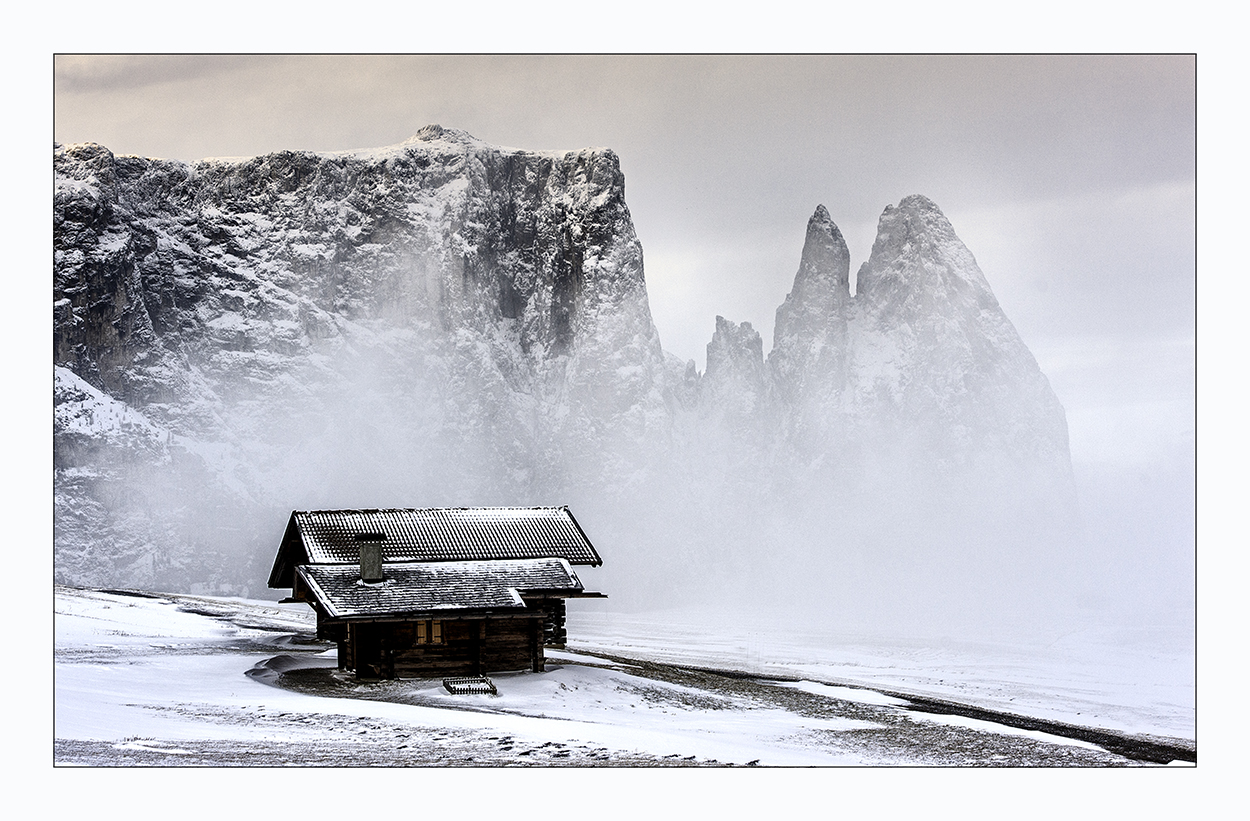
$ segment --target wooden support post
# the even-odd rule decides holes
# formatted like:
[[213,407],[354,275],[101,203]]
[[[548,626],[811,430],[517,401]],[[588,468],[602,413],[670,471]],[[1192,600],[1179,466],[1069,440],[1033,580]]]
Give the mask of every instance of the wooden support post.
[[530,619],[530,649],[533,672],[544,672],[545,668],[544,661],[542,633],[543,635],[543,621],[540,619]]

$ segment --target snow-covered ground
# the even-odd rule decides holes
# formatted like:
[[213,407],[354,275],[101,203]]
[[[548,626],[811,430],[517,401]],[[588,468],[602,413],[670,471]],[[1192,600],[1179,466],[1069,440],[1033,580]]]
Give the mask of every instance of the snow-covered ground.
[[[334,670],[333,652],[309,641],[313,615],[305,605],[180,596],[140,596],[61,588],[56,589],[55,756],[57,763],[167,765],[548,764],[611,765],[716,764],[804,766],[883,764],[1133,764],[1086,741],[950,715],[912,712],[898,692],[916,692],[1051,714],[1077,722],[1089,715],[1119,716],[1118,726],[1156,735],[1179,735],[1184,687],[1158,683],[1167,696],[1123,704],[1113,663],[1047,671],[1040,656],[993,654],[977,647],[955,647],[925,652],[915,647],[811,644],[813,637],[792,635],[785,641],[754,631],[726,641],[711,625],[608,613],[573,613],[569,624],[577,641],[566,651],[550,651],[547,673],[497,675],[498,696],[451,696],[434,680],[358,683]],[[793,677],[795,681],[709,676],[678,667],[648,665],[648,659]],[[594,653],[635,658],[612,661]],[[1092,718],[1088,726],[1114,726]]]
[[[766,756],[769,764],[859,764],[862,759],[823,752],[785,739],[819,730],[837,731],[869,726],[863,721],[801,719],[782,710],[735,710],[732,698],[716,700],[690,689],[635,678],[624,668],[560,663],[578,659],[577,654],[554,652],[546,675],[498,675],[499,696],[450,696],[437,681],[378,683],[359,699],[313,696],[265,684],[278,672],[297,667],[334,667],[333,651],[312,654],[281,644],[288,637],[270,630],[233,626],[207,615],[185,612],[187,599],[145,598],[89,591],[58,590],[56,628],[55,733],[62,742],[103,742],[107,745],[69,745],[57,758],[101,764],[100,751],[159,754],[160,758],[136,758],[135,763],[178,763],[172,756],[211,756],[214,742],[235,742],[257,751],[257,763],[274,763],[260,751],[263,745],[341,747],[336,763],[377,762],[373,749],[380,734],[402,739],[420,737],[435,754],[418,756],[415,763],[501,763],[507,758],[557,761],[575,754],[592,761],[609,755],[663,761],[664,757],[743,764]],[[250,604],[274,626],[307,633],[313,621],[306,605]],[[388,688],[422,704],[404,704],[373,700]],[[226,614],[229,600],[202,600]],[[396,742],[387,753],[411,748]]]
[[793,624],[686,612],[630,614],[596,611],[584,606],[571,608],[570,642],[586,650],[635,656],[667,662],[856,685],[927,696],[1045,719],[1136,734],[1195,740],[1195,655],[1193,630],[1142,624],[1134,628],[1090,627],[1075,629],[1044,643],[906,639],[796,630]]

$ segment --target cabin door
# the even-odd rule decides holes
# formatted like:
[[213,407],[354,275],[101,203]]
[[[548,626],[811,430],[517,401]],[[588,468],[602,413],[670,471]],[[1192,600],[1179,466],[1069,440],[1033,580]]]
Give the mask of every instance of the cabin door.
[[385,638],[383,634],[382,625],[374,624],[353,624],[354,654],[357,678],[393,678],[393,661],[390,654],[387,650]]

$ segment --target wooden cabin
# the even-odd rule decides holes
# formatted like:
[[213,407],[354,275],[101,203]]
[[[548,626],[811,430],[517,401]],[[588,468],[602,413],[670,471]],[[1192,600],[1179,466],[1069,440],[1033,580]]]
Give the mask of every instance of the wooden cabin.
[[565,599],[604,596],[585,591],[572,566],[603,563],[567,507],[550,508],[464,508],[292,511],[269,578],[269,588],[291,588],[290,601],[307,602],[317,614],[317,636],[337,642],[339,669],[354,671],[357,678],[440,677],[544,669],[544,647],[565,645]]

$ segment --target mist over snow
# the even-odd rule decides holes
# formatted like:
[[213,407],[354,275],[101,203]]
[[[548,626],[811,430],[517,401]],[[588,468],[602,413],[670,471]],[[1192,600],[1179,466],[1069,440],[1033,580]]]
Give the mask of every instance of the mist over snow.
[[[614,610],[687,608],[741,615],[771,613],[863,630],[1050,636],[1097,612],[1185,614],[1189,591],[1134,562],[1132,543],[1098,511],[1136,509],[1144,498],[1073,470],[1065,411],[971,253],[937,205],[919,194],[886,209],[851,293],[850,254],[830,204],[813,206],[790,294],[778,308],[769,352],[748,317],[716,317],[704,370],[665,352],[649,308],[642,245],[634,231],[619,160],[610,149],[540,152],[490,146],[463,132],[429,125],[403,144],[379,150],[325,154],[298,152],[192,163],[117,156],[95,143],[55,147],[55,570],[57,583],[259,597],[291,509],[568,504],[606,562],[586,583],[608,593]],[[1189,556],[1160,548],[1183,576]],[[1161,537],[1169,546],[1184,538],[1182,521]]]

